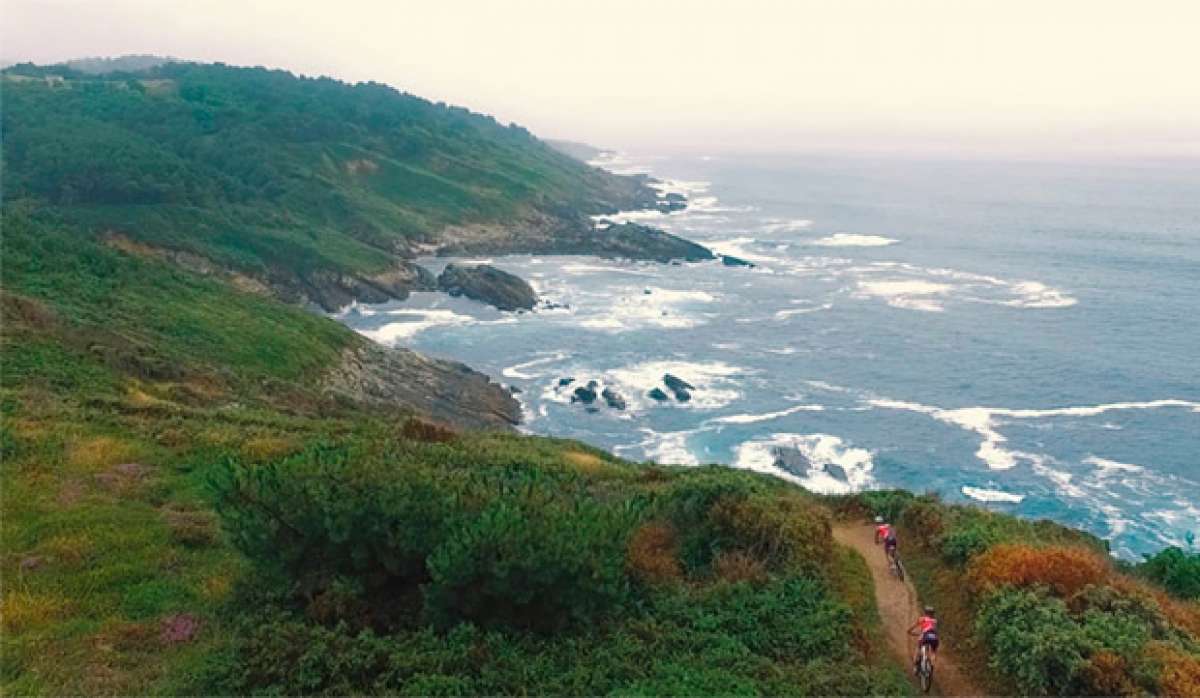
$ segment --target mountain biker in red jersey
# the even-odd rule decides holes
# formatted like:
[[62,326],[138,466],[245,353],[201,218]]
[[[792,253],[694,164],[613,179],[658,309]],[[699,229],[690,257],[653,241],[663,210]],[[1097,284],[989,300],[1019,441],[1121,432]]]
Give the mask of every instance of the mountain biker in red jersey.
[[921,646],[928,646],[930,653],[930,665],[935,667],[937,654],[940,642],[937,630],[937,621],[933,607],[925,606],[923,615],[907,629],[910,634],[919,634],[916,652],[913,659],[914,673],[919,665]]
[[895,531],[891,526],[884,521],[883,517],[878,516],[874,519],[876,523],[875,538],[876,545],[883,541],[886,556],[890,558],[894,557],[898,544],[898,542]]

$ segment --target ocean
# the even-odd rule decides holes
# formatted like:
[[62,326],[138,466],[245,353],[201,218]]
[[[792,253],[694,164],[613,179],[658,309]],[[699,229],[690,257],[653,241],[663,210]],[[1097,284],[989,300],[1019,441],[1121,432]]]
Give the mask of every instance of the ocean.
[[[1109,540],[1115,555],[1130,559],[1185,541],[1200,519],[1200,163],[1177,161],[1008,162],[822,156],[606,156],[596,163],[619,173],[648,172],[692,202],[682,213],[637,212],[612,216],[657,226],[755,264],[754,268],[711,263],[667,265],[569,257],[510,256],[481,259],[529,280],[551,307],[524,314],[504,313],[465,299],[420,292],[403,302],[351,307],[336,317],[374,340],[464,362],[521,391],[525,431],[580,439],[631,459],[685,464],[718,463],[770,473],[823,493],[897,486],[1081,527]],[[593,380],[622,394],[625,410],[570,402],[574,388]],[[694,385],[690,400],[660,402],[646,395],[668,372]],[[436,272],[451,259],[423,260]],[[778,447],[798,456],[778,464]]]

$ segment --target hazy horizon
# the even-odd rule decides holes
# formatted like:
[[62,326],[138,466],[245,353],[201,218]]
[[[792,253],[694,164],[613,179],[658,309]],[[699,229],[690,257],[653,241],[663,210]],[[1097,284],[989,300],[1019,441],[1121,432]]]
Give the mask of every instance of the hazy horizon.
[[1189,34],[1200,22],[1200,4],[1172,0],[1141,7],[1119,2],[991,3],[972,0],[922,0],[891,5],[868,2],[752,2],[735,5],[670,1],[645,5],[619,0],[601,7],[566,0],[492,4],[456,0],[434,4],[388,3],[209,2],[202,11],[184,10],[145,0],[114,0],[101,6],[77,0],[6,1],[2,59],[51,63],[82,57],[146,54],[276,68],[355,81],[375,80],[435,101],[457,104],[525,126],[538,135],[644,152],[853,151],[1042,157],[1113,155],[1200,156],[1200,91],[1191,72],[1200,62],[1200,46]]

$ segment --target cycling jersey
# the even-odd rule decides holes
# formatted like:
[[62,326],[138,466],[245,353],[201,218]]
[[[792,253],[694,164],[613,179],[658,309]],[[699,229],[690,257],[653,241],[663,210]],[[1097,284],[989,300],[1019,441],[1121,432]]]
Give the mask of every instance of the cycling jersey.
[[882,524],[877,527],[877,537],[881,539],[887,539],[889,536],[894,538],[894,534],[890,526],[886,524]]
[[929,616],[923,616],[917,621],[921,634],[932,633],[936,634],[937,630],[937,619]]

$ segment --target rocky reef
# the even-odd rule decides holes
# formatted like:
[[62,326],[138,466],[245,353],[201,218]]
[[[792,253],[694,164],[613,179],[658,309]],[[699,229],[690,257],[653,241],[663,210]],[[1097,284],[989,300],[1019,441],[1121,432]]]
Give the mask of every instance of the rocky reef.
[[437,280],[438,288],[453,296],[462,296],[492,305],[503,311],[530,310],[537,304],[537,295],[529,284],[519,277],[486,264],[471,266],[453,263],[446,267]]

